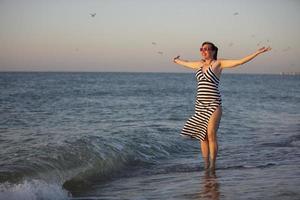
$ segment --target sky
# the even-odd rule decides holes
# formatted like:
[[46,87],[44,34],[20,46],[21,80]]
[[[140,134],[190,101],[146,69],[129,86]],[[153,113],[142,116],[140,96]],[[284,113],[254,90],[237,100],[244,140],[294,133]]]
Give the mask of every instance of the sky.
[[[258,56],[253,61],[233,69],[225,69],[229,73],[261,73],[300,72],[299,58],[300,54],[300,0],[294,0],[197,0],[65,0],[0,0],[0,71],[79,71],[112,72],[193,72],[189,69],[172,63],[172,58],[180,55],[182,59],[194,61],[201,59],[199,49],[203,41],[212,41],[219,49],[218,57],[226,59],[239,59],[252,53],[262,46],[272,46],[272,51]],[[97,13],[93,18],[92,13]]]

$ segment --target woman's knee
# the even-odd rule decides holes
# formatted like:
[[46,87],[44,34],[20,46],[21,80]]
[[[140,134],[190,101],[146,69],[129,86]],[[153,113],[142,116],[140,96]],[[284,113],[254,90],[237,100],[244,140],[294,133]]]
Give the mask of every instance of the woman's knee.
[[216,142],[217,138],[217,132],[214,130],[209,130],[207,136],[209,142]]

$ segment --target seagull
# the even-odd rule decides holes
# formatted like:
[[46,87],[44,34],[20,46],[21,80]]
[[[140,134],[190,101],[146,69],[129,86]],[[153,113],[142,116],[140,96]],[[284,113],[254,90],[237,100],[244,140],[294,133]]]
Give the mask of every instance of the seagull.
[[262,42],[263,41],[261,41],[257,43],[257,46],[260,46]]
[[156,45],[156,42],[152,42],[152,45]]
[[91,17],[95,17],[96,13],[90,13]]
[[238,15],[240,14],[237,12],[236,11],[233,15],[237,16]]

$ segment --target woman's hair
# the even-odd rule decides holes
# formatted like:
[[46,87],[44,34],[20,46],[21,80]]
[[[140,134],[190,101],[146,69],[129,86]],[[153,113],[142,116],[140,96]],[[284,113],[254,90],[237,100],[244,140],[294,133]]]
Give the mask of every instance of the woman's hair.
[[202,44],[202,48],[205,44],[211,45],[213,51],[215,51],[214,56],[213,54],[213,59],[216,60],[217,60],[218,48],[211,42],[205,41],[207,42],[203,42]]

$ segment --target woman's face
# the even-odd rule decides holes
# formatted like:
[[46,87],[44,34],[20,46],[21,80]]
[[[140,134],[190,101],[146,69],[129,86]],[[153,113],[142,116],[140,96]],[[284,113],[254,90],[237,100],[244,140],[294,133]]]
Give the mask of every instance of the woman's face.
[[213,59],[214,51],[213,52],[212,48],[213,50],[212,45],[208,44],[204,44],[200,49],[201,54],[203,58],[203,59],[207,60],[205,59]]

